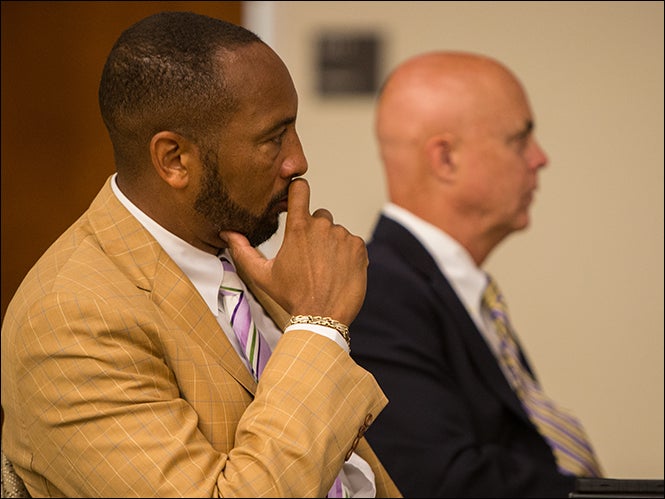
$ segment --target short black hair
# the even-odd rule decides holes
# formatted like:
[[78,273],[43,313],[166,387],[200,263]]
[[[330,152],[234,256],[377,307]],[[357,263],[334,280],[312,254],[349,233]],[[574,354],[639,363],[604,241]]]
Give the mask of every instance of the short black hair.
[[190,12],[162,12],[142,19],[124,31],[115,43],[107,59],[102,72],[98,95],[101,114],[109,133],[114,150],[116,165],[129,168],[139,155],[147,153],[149,141],[156,132],[167,130],[177,132],[197,143],[205,143],[210,133],[223,124],[235,108],[236,101],[228,87],[224,73],[227,68],[222,63],[224,54],[254,43],[264,43],[257,35],[242,27],[226,21]]

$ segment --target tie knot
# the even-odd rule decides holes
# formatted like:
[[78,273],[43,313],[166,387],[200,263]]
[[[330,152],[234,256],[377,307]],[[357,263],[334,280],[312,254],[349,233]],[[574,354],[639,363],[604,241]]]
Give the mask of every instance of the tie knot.
[[220,257],[223,267],[223,275],[221,284],[220,289],[224,291],[229,291],[237,293],[243,291],[243,286],[233,264],[225,255]]
[[483,303],[490,309],[498,309],[496,308],[505,309],[505,304],[502,295],[496,283],[493,278],[489,275],[487,275],[488,279],[488,282],[483,295]]
[[235,268],[234,266],[228,258],[227,256],[220,256],[219,258],[222,263],[223,267],[225,271],[228,270],[235,272]]

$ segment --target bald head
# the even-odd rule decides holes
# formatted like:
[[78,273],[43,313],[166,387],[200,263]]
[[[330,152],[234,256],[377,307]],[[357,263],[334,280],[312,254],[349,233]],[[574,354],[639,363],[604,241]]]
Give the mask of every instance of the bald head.
[[522,93],[520,85],[507,68],[495,60],[476,54],[457,52],[432,52],[408,59],[394,70],[385,83],[380,94],[376,114],[376,131],[378,140],[382,144],[394,141],[418,141],[429,135],[446,131],[460,132],[484,118],[484,101],[495,99],[498,93],[509,89],[513,92]]
[[524,228],[528,220],[527,209],[536,184],[535,171],[546,163],[546,158],[532,136],[533,118],[526,94],[519,81],[504,65],[493,59],[479,54],[441,51],[422,54],[406,60],[390,74],[381,91],[376,108],[375,127],[381,156],[385,168],[389,199],[458,239],[474,254],[474,246],[478,262],[510,232]]

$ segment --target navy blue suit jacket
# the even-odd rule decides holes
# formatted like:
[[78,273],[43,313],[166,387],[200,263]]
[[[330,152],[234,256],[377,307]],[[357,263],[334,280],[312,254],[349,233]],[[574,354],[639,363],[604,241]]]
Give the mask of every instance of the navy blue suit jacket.
[[390,402],[366,433],[367,438],[405,497],[566,497],[573,489],[575,478],[558,473],[552,451],[530,420],[507,382],[492,352],[460,300],[428,252],[410,232],[393,220],[381,215],[368,247],[369,258],[367,295],[362,309],[351,327],[351,354],[358,363],[374,374]]

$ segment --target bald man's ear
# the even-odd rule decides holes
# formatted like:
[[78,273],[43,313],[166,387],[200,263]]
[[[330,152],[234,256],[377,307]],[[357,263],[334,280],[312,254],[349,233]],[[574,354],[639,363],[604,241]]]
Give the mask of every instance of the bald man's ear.
[[176,189],[180,189],[185,188],[192,179],[191,170],[194,161],[198,159],[198,150],[189,140],[174,132],[168,131],[161,131],[153,136],[150,143],[150,151],[153,166],[161,178],[172,187]]
[[451,134],[441,134],[430,138],[425,145],[426,153],[433,176],[434,175],[443,181],[448,182],[454,180],[457,169],[454,159],[454,140]]

